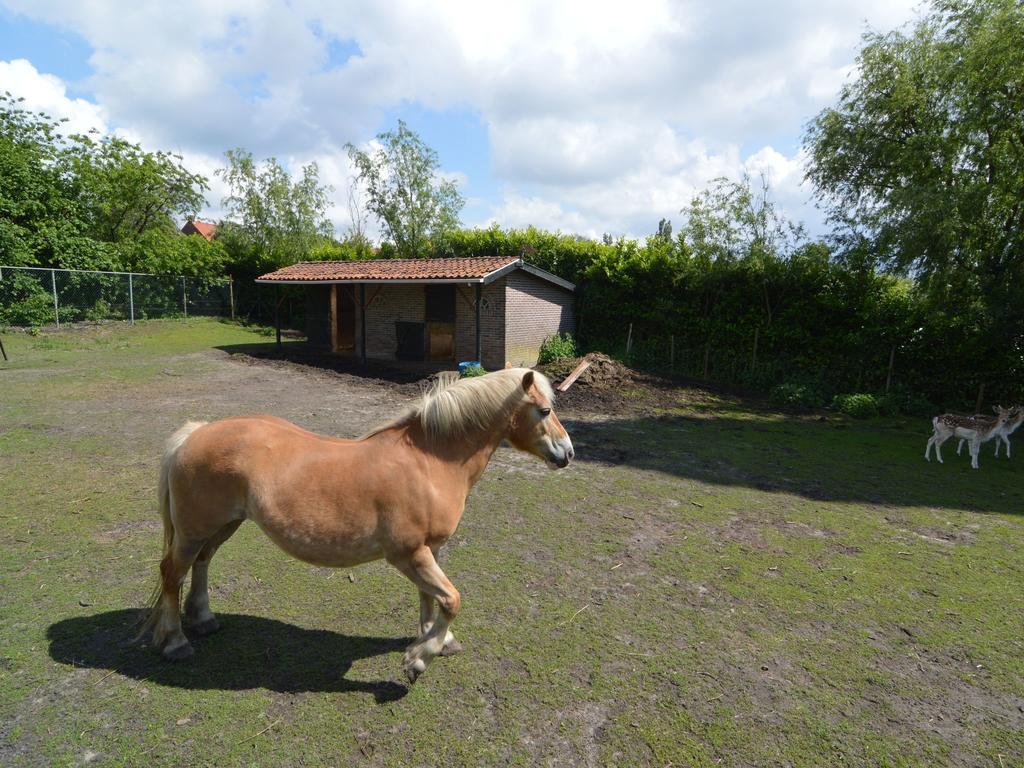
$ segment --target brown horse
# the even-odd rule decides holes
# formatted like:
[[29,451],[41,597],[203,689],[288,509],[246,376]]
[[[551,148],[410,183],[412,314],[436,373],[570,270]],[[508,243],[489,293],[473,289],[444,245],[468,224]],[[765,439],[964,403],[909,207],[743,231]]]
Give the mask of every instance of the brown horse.
[[553,467],[565,467],[574,456],[572,443],[552,409],[553,393],[544,375],[525,369],[507,369],[464,381],[443,377],[410,412],[356,440],[334,439],[309,432],[273,416],[236,417],[210,423],[187,423],[169,439],[161,466],[158,497],[165,530],[160,582],[143,632],[152,629],[152,643],[169,660],[188,658],[194,652],[182,629],[179,600],[183,580],[191,567],[192,581],[185,603],[185,621],[196,634],[209,634],[220,626],[209,607],[207,575],[211,557],[245,519],[253,520],[283,550],[298,559],[321,566],[348,567],[384,557],[416,585],[420,596],[420,634],[404,655],[403,671],[413,683],[435,656],[460,650],[449,628],[460,609],[461,596],[437,564],[437,551],[457,529],[467,496],[502,440],[546,460]]

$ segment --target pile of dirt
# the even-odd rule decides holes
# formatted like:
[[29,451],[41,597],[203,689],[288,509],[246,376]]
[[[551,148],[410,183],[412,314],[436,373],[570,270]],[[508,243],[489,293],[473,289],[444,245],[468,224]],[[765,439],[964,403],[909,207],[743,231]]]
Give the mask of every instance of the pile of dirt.
[[563,359],[540,367],[556,387],[569,376],[581,362],[588,361],[590,365],[571,386],[566,392],[556,392],[559,407],[578,411],[611,414],[625,414],[661,407],[672,407],[675,403],[669,391],[671,384],[658,377],[637,371],[602,353],[592,352],[581,358]]

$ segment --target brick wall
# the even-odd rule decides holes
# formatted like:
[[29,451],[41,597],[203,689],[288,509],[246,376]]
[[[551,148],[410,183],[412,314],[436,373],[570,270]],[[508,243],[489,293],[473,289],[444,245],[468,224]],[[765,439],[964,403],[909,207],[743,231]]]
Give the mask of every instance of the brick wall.
[[514,270],[503,280],[505,284],[505,359],[515,365],[531,366],[536,363],[542,341],[557,332],[575,334],[576,324],[574,306],[575,300],[574,293],[522,270]]
[[[414,284],[400,284],[398,285],[366,285],[366,294],[369,304],[366,314],[366,335],[367,357],[378,359],[395,359],[397,340],[395,323],[399,321],[424,323],[425,315],[425,296],[423,286]],[[357,328],[357,347],[359,337]]]
[[[505,332],[504,314],[505,310],[505,279],[501,279],[482,287],[481,328],[482,365],[489,370],[504,367],[505,359],[504,354]],[[475,299],[475,286],[467,286],[457,285],[456,306],[455,349],[457,361],[467,361],[476,360],[476,332],[474,303]]]

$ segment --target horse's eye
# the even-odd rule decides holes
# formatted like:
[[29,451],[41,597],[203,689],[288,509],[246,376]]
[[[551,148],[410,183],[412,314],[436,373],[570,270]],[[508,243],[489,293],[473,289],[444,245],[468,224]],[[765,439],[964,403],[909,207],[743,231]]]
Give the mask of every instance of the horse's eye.
[[539,412],[542,418],[546,418],[551,412],[551,408],[538,408]]

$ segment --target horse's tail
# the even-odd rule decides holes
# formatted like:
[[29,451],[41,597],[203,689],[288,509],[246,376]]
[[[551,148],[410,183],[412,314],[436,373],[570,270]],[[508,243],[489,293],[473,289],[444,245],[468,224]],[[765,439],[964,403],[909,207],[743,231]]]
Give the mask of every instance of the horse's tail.
[[[163,523],[163,543],[161,564],[170,552],[174,541],[174,528],[171,516],[171,501],[169,479],[171,465],[178,451],[192,433],[207,422],[188,421],[167,440],[160,467],[157,494],[158,507]],[[135,639],[138,640],[153,628],[159,616],[159,605],[162,594],[162,569],[161,574],[147,604],[148,608]]]

